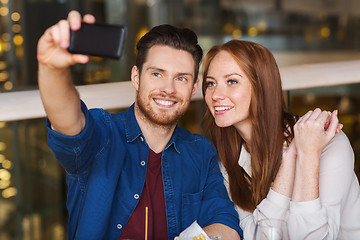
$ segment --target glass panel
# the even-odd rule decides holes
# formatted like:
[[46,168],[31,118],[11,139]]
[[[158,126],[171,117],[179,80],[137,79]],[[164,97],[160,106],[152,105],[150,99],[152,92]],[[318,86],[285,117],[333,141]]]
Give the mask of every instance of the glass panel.
[[1,194],[0,199],[0,239],[65,239],[66,233],[66,227],[65,222],[67,221],[65,177],[64,171],[55,159],[47,146],[46,139],[47,132],[44,119],[34,119],[34,120],[0,123],[0,190]]

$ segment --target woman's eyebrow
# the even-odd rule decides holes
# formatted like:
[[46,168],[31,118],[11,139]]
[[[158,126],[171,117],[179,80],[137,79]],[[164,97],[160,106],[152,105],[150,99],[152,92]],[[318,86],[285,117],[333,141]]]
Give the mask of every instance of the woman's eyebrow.
[[235,75],[241,77],[242,77],[244,76],[238,73],[234,72],[235,73],[230,73],[225,75],[225,78]]
[[210,78],[208,79],[216,79],[214,77],[208,75],[207,74],[206,79]]

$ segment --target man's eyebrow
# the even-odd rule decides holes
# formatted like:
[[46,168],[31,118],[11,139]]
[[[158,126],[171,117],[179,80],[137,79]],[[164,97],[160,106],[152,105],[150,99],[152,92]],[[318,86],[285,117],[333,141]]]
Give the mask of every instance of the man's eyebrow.
[[149,66],[150,67],[148,67],[144,70],[154,70],[162,72],[165,72],[165,70],[161,68]]
[[[150,66],[145,69],[146,70],[153,70],[161,72],[166,72],[166,70],[158,67],[156,67]],[[183,72],[179,72],[175,74],[178,76],[181,76],[188,75],[192,77],[194,77],[193,73]]]
[[180,76],[187,75],[193,78],[194,77],[192,73],[180,72],[176,75]]

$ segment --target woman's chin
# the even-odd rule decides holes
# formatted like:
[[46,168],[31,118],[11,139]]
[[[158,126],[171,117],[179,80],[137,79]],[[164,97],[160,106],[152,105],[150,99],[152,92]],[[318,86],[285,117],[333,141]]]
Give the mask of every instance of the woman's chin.
[[224,127],[228,127],[232,125],[233,124],[221,121],[215,121],[215,124],[219,127],[223,128]]

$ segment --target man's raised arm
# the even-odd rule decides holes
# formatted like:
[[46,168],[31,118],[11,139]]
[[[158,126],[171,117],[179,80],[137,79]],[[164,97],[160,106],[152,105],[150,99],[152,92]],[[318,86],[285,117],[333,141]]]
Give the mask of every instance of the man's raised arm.
[[95,19],[92,15],[86,15],[81,19],[81,15],[75,11],[71,11],[68,16],[67,20],[61,20],[56,24],[46,30],[39,40],[37,51],[37,57],[39,65],[38,74],[38,81],[41,98],[47,115],[51,123],[52,128],[58,132],[67,135],[75,135],[81,132],[85,125],[85,117],[81,110],[80,100],[78,92],[72,82],[70,74],[70,66],[79,63],[83,64],[89,62],[89,57],[84,55],[72,54],[67,51],[69,45],[70,33],[70,28],[77,31],[81,25],[81,20],[87,23],[94,23]]

